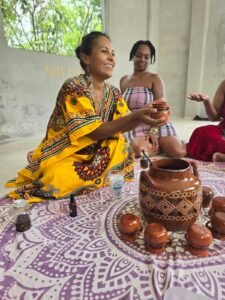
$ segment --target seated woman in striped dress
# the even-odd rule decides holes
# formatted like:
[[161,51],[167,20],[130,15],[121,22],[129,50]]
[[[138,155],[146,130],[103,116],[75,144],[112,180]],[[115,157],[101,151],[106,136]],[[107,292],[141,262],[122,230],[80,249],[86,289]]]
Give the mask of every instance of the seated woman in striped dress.
[[[130,110],[135,111],[154,101],[165,101],[165,90],[163,81],[159,75],[148,71],[149,64],[155,63],[155,48],[150,41],[144,41],[140,40],[134,44],[130,52],[130,58],[133,62],[133,74],[123,76],[120,81],[120,86],[121,90]],[[134,150],[136,157],[140,156],[140,153],[142,149],[146,151],[151,155],[153,155],[162,152],[171,157],[182,157],[186,155],[186,146],[180,142],[177,136],[175,128],[171,122],[168,122],[157,129],[148,125],[142,123],[137,127],[126,134],[127,139]]]

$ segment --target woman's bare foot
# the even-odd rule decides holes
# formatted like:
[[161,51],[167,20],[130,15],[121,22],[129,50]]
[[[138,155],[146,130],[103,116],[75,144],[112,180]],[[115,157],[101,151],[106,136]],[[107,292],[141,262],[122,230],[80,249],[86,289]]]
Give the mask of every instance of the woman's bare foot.
[[219,152],[215,152],[212,156],[212,161],[215,162],[225,162],[225,154]]

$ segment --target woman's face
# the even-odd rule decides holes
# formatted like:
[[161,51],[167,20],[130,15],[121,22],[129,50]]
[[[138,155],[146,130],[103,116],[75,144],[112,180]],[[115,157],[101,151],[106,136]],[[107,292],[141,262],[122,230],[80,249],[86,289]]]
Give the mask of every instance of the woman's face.
[[92,51],[90,55],[86,56],[86,60],[85,62],[87,66],[89,72],[92,76],[92,77],[97,79],[100,80],[105,80],[111,77],[115,66],[115,57],[114,51],[112,48],[112,44],[110,40],[104,36],[99,36],[95,41],[93,45]]
[[150,48],[146,45],[140,45],[137,49],[137,50],[133,58],[134,67],[135,71],[140,71],[138,72],[145,71],[147,69],[151,61],[151,53]]

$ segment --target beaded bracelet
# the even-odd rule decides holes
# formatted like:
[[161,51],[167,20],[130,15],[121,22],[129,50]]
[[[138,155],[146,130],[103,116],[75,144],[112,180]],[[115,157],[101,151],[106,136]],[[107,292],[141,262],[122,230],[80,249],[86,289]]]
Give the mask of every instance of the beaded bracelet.
[[158,134],[158,130],[160,130],[156,127],[152,127],[152,129],[151,127],[149,133],[152,134],[158,135],[156,134]]

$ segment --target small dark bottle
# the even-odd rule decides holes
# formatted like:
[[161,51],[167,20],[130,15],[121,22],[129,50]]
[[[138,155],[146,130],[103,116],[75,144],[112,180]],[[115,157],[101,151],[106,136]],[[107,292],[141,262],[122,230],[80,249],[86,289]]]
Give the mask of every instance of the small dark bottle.
[[16,231],[21,232],[23,232],[31,228],[31,221],[28,210],[27,203],[24,199],[16,199],[18,200],[14,200],[13,207],[14,208],[15,220]]
[[31,222],[30,218],[28,214],[21,214],[17,216],[15,224],[16,228],[17,231],[19,232],[23,232],[27,230],[31,227]]
[[72,193],[70,196],[69,209],[71,218],[72,217],[76,217],[77,215],[77,207],[75,197]]
[[148,162],[147,158],[146,158],[143,156],[141,156],[140,161],[140,167],[143,169],[148,169]]

